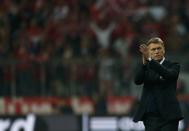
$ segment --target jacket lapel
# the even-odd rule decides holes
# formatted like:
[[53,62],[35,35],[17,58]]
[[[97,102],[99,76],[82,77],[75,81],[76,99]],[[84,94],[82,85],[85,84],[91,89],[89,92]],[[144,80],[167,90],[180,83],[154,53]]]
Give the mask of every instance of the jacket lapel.
[[161,64],[166,67],[169,65],[169,61],[165,60],[163,60],[165,61]]

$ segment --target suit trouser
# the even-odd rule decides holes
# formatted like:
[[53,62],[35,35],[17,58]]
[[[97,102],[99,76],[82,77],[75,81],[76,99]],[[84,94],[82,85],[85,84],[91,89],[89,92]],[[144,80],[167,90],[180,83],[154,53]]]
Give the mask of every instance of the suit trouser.
[[163,120],[158,117],[151,116],[147,116],[143,121],[145,127],[145,131],[178,131],[178,125],[179,121],[177,120],[167,121]]

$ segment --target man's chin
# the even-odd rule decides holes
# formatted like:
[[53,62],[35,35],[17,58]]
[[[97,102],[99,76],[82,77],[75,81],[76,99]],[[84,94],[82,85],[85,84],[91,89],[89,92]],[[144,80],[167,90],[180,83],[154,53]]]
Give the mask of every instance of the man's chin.
[[163,59],[161,58],[152,58],[156,61],[160,61],[159,62]]
[[156,61],[161,61],[163,59],[160,57],[153,57],[155,58],[151,58]]

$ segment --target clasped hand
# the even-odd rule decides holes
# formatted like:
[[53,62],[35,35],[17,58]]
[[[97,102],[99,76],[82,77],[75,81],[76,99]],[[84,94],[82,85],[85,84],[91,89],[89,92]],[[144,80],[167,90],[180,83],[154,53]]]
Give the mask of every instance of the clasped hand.
[[143,64],[146,64],[149,57],[150,57],[149,54],[148,48],[147,45],[143,44],[141,44],[139,48],[140,53],[141,51]]

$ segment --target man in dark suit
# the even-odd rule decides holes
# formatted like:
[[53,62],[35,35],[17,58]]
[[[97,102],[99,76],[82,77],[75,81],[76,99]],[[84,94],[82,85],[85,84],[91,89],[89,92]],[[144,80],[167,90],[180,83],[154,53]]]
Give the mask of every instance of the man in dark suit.
[[180,65],[177,63],[171,62],[165,59],[164,54],[165,56],[165,50],[164,43],[161,39],[157,37],[153,37],[145,44],[140,45],[140,51],[142,55],[142,64],[140,65],[135,77],[135,84],[139,85],[143,84],[143,90],[140,103],[137,111],[134,118],[134,122],[143,121],[145,127],[145,131],[178,131],[178,126],[179,120],[183,119],[181,112],[180,106],[176,96],[176,87],[180,69]]

